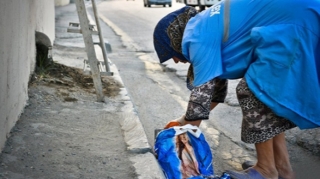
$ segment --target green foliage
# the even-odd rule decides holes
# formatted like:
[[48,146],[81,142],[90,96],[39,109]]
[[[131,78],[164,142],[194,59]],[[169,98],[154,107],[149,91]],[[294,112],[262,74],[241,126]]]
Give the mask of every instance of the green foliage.
[[53,66],[52,59],[49,59],[48,56],[48,47],[42,44],[36,44],[36,48],[37,52],[36,57],[36,68],[35,72],[41,77],[45,77],[49,72],[52,67],[53,69]]

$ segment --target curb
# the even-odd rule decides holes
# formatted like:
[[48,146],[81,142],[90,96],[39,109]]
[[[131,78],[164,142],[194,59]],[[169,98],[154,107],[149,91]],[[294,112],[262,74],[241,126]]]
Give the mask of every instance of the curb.
[[124,139],[127,145],[127,149],[130,153],[137,154],[132,157],[130,157],[130,161],[132,161],[134,167],[137,175],[139,179],[148,179],[146,178],[155,179],[164,179],[166,178],[163,173],[161,168],[152,152],[152,149],[148,142],[146,134],[142,124],[137,114],[134,110],[134,107],[123,82],[118,71],[117,67],[112,63],[110,59],[108,59],[110,66],[110,70],[114,73],[114,77],[123,87],[121,90],[120,95],[122,96],[123,102],[126,105],[121,109],[122,115],[120,122],[121,128],[123,131]]

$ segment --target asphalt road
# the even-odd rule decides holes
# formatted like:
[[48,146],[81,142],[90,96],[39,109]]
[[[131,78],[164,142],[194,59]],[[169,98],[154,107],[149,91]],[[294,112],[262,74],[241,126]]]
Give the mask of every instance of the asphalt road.
[[[189,93],[185,86],[184,77],[186,73],[187,65],[175,65],[171,62],[165,64],[164,66],[159,64],[158,60],[153,48],[152,37],[153,30],[157,22],[165,15],[185,5],[173,2],[172,7],[154,6],[148,8],[143,6],[143,1],[129,1],[120,0],[116,1],[100,1],[98,8],[100,17],[103,22],[102,25],[105,38],[115,47],[122,50],[112,52],[109,56],[119,69],[121,77],[125,85],[134,104],[135,108],[144,127],[151,147],[154,142],[154,130],[164,126],[166,122],[182,115],[185,111],[187,104]],[[255,160],[255,153],[252,145],[245,144],[240,140],[241,112],[235,97],[235,87],[238,80],[234,80],[229,83],[229,93],[225,104],[221,104],[212,113],[209,120],[202,124],[203,130],[207,135],[215,154],[216,170],[218,171],[230,168],[234,168],[239,169],[239,165],[242,161],[250,159]],[[298,173],[297,178],[313,178],[320,175],[320,159],[304,149],[298,146],[294,142],[288,144],[292,163],[294,168]],[[117,37],[111,36],[110,27]],[[121,43],[115,40],[120,37]]]

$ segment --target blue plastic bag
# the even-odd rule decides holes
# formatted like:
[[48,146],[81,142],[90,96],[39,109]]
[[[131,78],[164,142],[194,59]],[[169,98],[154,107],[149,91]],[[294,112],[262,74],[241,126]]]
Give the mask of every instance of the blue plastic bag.
[[212,162],[213,160],[212,154],[209,146],[204,136],[199,128],[195,126],[189,124],[184,126],[178,126],[163,130],[157,135],[154,147],[154,151],[156,155],[158,161],[167,179],[193,179],[214,178],[214,171]]

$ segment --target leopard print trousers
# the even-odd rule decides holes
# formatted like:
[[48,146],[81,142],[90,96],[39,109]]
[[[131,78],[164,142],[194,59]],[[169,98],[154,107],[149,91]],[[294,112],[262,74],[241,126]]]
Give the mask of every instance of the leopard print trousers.
[[273,113],[270,108],[269,108],[257,99],[254,95],[249,89],[247,85],[246,80],[243,78],[236,87],[237,97],[242,110],[243,116],[241,134],[241,141],[248,143],[260,143],[268,140],[283,132],[292,128],[296,127],[296,125],[290,121],[282,117],[280,117]]

